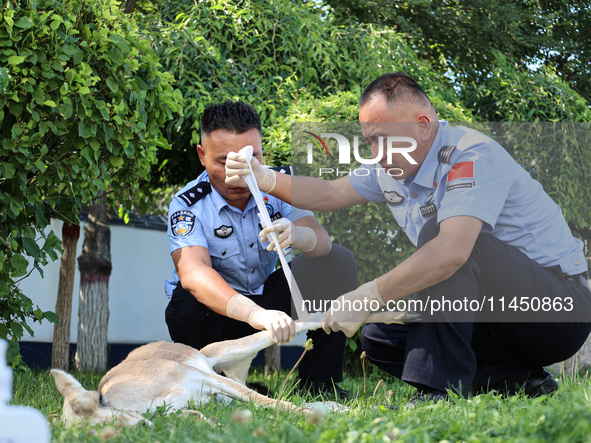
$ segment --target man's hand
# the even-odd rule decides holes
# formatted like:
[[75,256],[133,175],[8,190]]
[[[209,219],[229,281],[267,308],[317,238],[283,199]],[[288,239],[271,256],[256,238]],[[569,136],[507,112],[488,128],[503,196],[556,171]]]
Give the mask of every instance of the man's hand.
[[296,332],[295,323],[288,315],[281,311],[275,310],[266,310],[261,308],[254,311],[250,316],[248,322],[253,328],[261,330],[266,330],[270,333],[272,341],[278,344],[286,343],[292,340]]
[[229,299],[226,308],[226,313],[228,317],[245,322],[256,329],[263,330],[267,330],[270,334],[272,341],[278,344],[282,344],[291,341],[295,334],[295,323],[288,315],[281,311],[273,310],[266,310],[258,305],[250,299],[240,294],[236,294]]
[[322,322],[322,327],[327,334],[331,332],[331,330],[336,332],[340,331],[344,332],[347,337],[352,337],[363,323],[364,323],[371,312],[376,310],[385,305],[381,297],[375,279],[348,293],[341,296],[332,302],[330,310],[325,313]]
[[[246,181],[244,180],[243,176],[248,175],[250,171],[245,158],[238,153],[233,152],[229,152],[226,159],[225,170],[226,168],[226,176],[225,183],[229,186],[247,187]],[[256,158],[252,156],[251,161],[251,166],[260,190],[266,193],[270,193],[275,186],[276,182],[275,172],[271,169],[262,166]]]
[[294,248],[300,249],[303,252],[310,252],[316,245],[317,238],[315,232],[310,227],[301,227],[291,223],[289,219],[283,218],[275,221],[272,225],[265,228],[259,234],[263,242],[269,241],[270,242],[266,249],[270,251],[274,250],[278,252],[275,244],[271,241],[271,237],[267,235],[271,232],[277,232],[280,246],[283,249],[290,245]]

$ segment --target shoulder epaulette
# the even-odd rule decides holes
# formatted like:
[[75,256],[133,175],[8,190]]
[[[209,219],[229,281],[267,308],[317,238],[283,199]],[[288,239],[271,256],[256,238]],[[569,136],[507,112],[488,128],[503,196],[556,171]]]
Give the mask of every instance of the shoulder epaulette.
[[444,146],[439,150],[438,157],[438,161],[441,163],[449,164],[451,159],[451,157],[457,146]]
[[188,206],[191,206],[198,202],[201,199],[211,192],[212,188],[210,183],[204,181],[199,183],[190,189],[178,195]]
[[296,175],[295,170],[295,166],[291,165],[285,165],[287,166],[275,167],[274,167],[269,168],[283,174],[291,175],[295,176]]

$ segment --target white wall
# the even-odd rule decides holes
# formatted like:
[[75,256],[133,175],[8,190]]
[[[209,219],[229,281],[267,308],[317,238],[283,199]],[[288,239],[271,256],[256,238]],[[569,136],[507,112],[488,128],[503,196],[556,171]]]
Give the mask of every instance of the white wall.
[[[164,311],[168,303],[164,290],[164,279],[172,276],[173,264],[170,256],[166,231],[151,230],[111,224],[111,251],[113,267],[109,282],[109,308],[110,312],[108,336],[109,343],[141,343],[162,340],[171,341],[164,318]],[[55,311],[59,276],[59,259],[48,264],[44,269],[44,278],[36,271],[20,283],[20,288],[29,298],[43,310]],[[46,320],[41,325],[37,322],[30,324],[34,332],[34,338],[24,336],[22,341],[52,342],[54,325]],[[75,343],[77,339],[78,302],[80,274],[76,262],[76,268],[71,325],[71,342]],[[50,227],[57,236],[61,238],[62,221],[52,219]],[[84,237],[83,229],[87,224],[83,222],[77,248],[77,257],[81,254]]]

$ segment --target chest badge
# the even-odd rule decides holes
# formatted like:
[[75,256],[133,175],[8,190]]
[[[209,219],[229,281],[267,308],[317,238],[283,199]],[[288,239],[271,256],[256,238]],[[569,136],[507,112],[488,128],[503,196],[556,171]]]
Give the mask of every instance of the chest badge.
[[437,209],[434,203],[429,203],[419,208],[422,216],[425,217],[436,214],[437,213]]
[[222,225],[214,230],[214,233],[216,237],[224,239],[229,237],[234,231],[232,226]]
[[405,198],[396,192],[394,191],[384,191],[383,193],[383,197],[386,202],[391,206],[398,206],[402,204],[404,202]]
[[180,236],[182,237],[190,235],[193,231],[195,227],[195,223],[196,219],[195,215],[189,210],[182,210],[174,213],[170,218],[171,229],[174,236]]

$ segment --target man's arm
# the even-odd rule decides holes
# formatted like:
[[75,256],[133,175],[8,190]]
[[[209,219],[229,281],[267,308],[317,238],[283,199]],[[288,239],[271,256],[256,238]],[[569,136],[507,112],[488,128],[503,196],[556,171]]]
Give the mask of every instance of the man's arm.
[[[272,195],[299,208],[322,212],[328,212],[353,206],[368,202],[353,187],[349,180],[348,176],[335,180],[325,180],[309,177],[295,177],[285,174],[281,174],[271,169],[264,167],[254,158],[251,165],[261,191]],[[239,153],[229,152],[226,161],[226,184],[233,186],[247,186],[242,176],[249,174],[249,169],[245,159]]]
[[322,321],[322,327],[327,333],[331,331],[343,331],[347,336],[352,337],[370,313],[370,309],[355,310],[350,308],[355,305],[355,301],[359,300],[358,306],[372,306],[376,300],[379,307],[391,300],[397,300],[417,292],[445,280],[454,274],[468,259],[483,225],[482,221],[476,218],[468,216],[457,216],[445,220],[440,223],[440,231],[437,237],[428,242],[398,266],[375,280],[364,284],[355,290],[343,295],[337,299],[333,305],[338,307],[326,312]]
[[211,265],[211,259],[207,248],[200,246],[189,246],[174,250],[172,253],[172,258],[180,280],[184,289],[194,295],[197,300],[215,312],[222,315],[226,316],[226,307],[229,300],[236,292]]
[[189,292],[200,302],[215,312],[247,323],[256,329],[269,331],[273,341],[280,344],[290,341],[295,336],[295,324],[289,316],[281,311],[263,309],[250,299],[236,292],[211,265],[211,260],[208,250],[201,246],[189,246],[172,251],[172,258],[183,288]]
[[437,237],[428,242],[398,266],[377,279],[377,287],[384,302],[391,300],[397,300],[445,280],[450,277],[468,260],[477,238],[481,231],[483,222],[477,218],[469,216],[455,216],[440,222],[440,231]]

